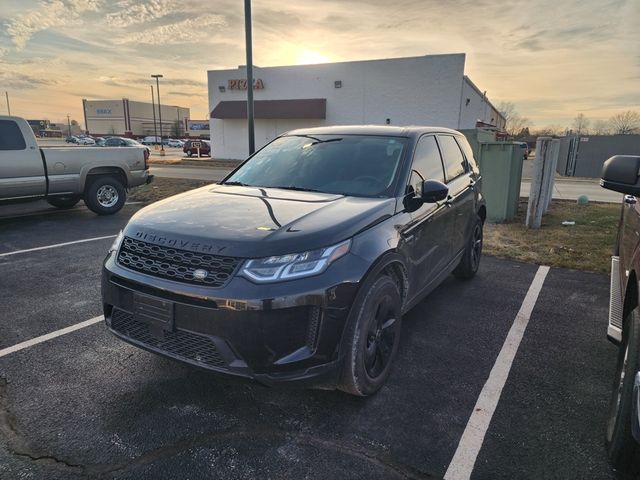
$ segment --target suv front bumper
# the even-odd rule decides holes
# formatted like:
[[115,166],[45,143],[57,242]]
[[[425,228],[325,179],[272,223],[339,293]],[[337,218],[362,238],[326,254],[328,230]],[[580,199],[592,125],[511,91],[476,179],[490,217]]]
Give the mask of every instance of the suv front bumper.
[[340,359],[340,347],[343,331],[360,282],[369,265],[358,256],[348,254],[334,263],[322,275],[286,282],[258,285],[236,275],[223,288],[209,288],[162,279],[132,271],[117,264],[113,252],[105,259],[102,278],[102,292],[105,321],[112,333],[133,345],[174,359],[213,371],[251,378],[265,384],[287,383],[335,386]]

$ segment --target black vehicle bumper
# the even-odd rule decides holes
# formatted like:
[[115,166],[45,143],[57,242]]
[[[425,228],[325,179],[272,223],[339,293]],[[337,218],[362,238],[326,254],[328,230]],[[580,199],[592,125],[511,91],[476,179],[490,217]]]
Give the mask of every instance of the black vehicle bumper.
[[110,254],[104,262],[102,288],[105,321],[111,332],[121,339],[146,350],[213,371],[251,378],[268,385],[281,384],[335,386],[340,360],[340,345],[345,324],[359,284],[368,267],[365,261],[354,255],[347,255],[337,261],[322,275],[283,283],[258,285],[236,275],[224,288],[207,288],[160,279],[126,269],[116,263],[114,254]]

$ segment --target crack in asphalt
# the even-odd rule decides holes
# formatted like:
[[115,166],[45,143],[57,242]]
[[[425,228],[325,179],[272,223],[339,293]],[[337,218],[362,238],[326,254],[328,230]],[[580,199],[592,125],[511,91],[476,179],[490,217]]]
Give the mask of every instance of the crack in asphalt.
[[[0,438],[4,438],[9,453],[35,463],[46,465],[66,471],[73,471],[80,475],[100,478],[111,477],[115,474],[125,473],[135,469],[179,454],[187,450],[198,447],[206,447],[210,443],[215,444],[220,439],[256,438],[260,436],[283,437],[288,441],[293,441],[298,444],[317,448],[352,457],[376,466],[388,472],[389,477],[410,480],[439,480],[440,478],[395,461],[387,455],[381,456],[374,451],[352,444],[305,433],[266,428],[249,430],[229,430],[204,434],[197,437],[185,439],[172,445],[163,446],[145,453],[129,462],[114,464],[93,464],[85,465],[69,461],[52,454],[46,454],[29,447],[28,443],[18,430],[16,417],[11,411],[7,392],[8,383],[6,378],[0,376]],[[256,402],[260,417],[263,413],[259,406],[260,402]],[[248,395],[255,400],[254,394],[248,390]]]

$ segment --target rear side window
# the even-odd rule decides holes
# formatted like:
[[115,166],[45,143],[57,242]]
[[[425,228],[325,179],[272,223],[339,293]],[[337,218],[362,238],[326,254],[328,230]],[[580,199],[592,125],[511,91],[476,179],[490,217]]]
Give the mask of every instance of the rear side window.
[[477,164],[474,157],[472,149],[467,140],[463,138],[456,137],[456,141],[462,150],[466,158],[467,162],[472,170],[477,173],[479,172]]
[[416,148],[413,161],[410,182],[411,186],[415,186],[418,182],[426,180],[437,180],[441,182],[445,181],[443,166],[437,144],[434,136],[425,136],[420,139]]
[[450,181],[465,173],[466,167],[464,158],[460,149],[453,136],[439,136],[438,139],[444,161],[447,181]]
[[24,138],[16,122],[11,120],[0,120],[0,150],[22,150],[26,149],[26,146]]

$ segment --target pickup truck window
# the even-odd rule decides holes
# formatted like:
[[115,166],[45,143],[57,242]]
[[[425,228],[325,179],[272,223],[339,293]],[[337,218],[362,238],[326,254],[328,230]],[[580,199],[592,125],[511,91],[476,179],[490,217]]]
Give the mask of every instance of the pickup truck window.
[[446,173],[447,182],[451,181],[464,173],[466,169],[465,160],[459,147],[454,138],[451,136],[440,135],[442,136],[438,136],[438,140],[444,161]]
[[444,183],[445,180],[443,166],[439,150],[434,136],[424,136],[419,141],[415,151],[411,173],[410,185],[415,189],[416,183],[426,180],[437,180]]
[[22,150],[26,149],[26,144],[23,136],[16,122],[9,120],[0,120],[0,150]]

